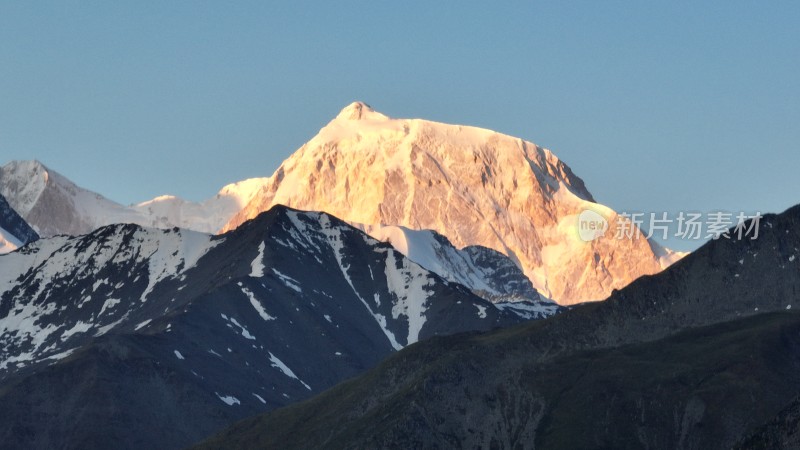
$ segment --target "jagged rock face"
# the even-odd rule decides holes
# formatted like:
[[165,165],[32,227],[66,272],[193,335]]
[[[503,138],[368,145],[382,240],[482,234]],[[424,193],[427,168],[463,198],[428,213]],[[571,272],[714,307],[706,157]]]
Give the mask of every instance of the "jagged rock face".
[[459,250],[444,236],[431,230],[413,230],[405,227],[389,226],[355,225],[377,240],[391,244],[396,249],[412,260],[448,280],[466,286],[483,297],[495,302],[521,300],[540,301],[541,297],[524,274],[507,256],[486,247],[472,246]]
[[533,287],[530,281],[511,259],[499,252],[482,246],[469,246],[459,250],[453,246],[446,237],[431,230],[412,230],[405,227],[352,224],[377,240],[391,244],[395,249],[413,261],[449,281],[463,285],[480,297],[490,301],[502,309],[508,309],[527,319],[542,318],[552,315],[563,309],[550,300],[542,297]]
[[580,241],[576,230],[578,213],[587,208],[599,211],[612,223],[617,219],[614,212],[596,203],[582,181],[550,151],[519,139],[482,129],[436,123],[422,120],[392,120],[361,103],[354,103],[346,108],[316,136],[282,164],[260,193],[224,227],[227,231],[278,203],[300,209],[325,211],[352,222],[379,225],[397,225],[415,229],[432,229],[444,235],[458,248],[479,244],[507,255],[519,265],[540,293],[562,304],[605,299],[612,289],[623,287],[639,276],[660,271],[662,266],[646,239],[599,239],[590,243]]

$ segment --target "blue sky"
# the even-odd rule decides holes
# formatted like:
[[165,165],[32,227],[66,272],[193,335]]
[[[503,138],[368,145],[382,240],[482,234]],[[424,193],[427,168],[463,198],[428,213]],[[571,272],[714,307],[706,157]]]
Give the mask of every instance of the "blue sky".
[[0,2],[0,161],[37,158],[78,183],[125,204],[168,193],[196,200],[213,195],[224,184],[249,177],[266,176],[349,102],[360,99],[392,117],[413,117],[485,127],[518,136],[551,149],[580,175],[598,200],[618,210],[643,211],[713,210],[780,211],[800,201],[800,2],[383,2],[190,2],[130,1]]

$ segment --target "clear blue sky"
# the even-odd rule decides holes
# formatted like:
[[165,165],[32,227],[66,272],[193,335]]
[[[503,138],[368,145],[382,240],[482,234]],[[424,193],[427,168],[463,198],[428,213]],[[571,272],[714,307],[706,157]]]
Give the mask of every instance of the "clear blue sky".
[[30,2],[0,0],[0,161],[37,158],[80,184],[125,204],[168,193],[196,200],[213,195],[223,184],[250,177],[266,176],[349,102],[361,99],[391,117],[415,117],[485,127],[521,137],[551,149],[580,175],[598,200],[618,210],[666,211],[711,209],[780,211],[800,200],[800,2],[688,2],[598,1],[576,2],[397,2],[375,1],[264,2],[138,1],[125,2],[85,1]]

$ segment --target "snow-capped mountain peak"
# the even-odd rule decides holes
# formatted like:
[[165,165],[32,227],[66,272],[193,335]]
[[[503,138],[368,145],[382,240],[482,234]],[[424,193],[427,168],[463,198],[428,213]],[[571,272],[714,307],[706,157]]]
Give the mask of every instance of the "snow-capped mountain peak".
[[647,241],[641,233],[626,239],[601,239],[590,242],[579,241],[576,230],[579,214],[587,208],[602,215],[613,224],[617,213],[596,202],[582,180],[551,151],[519,138],[476,127],[446,124],[419,119],[394,119],[380,113],[361,101],[348,105],[315,136],[281,164],[271,177],[246,180],[223,187],[216,196],[199,203],[165,195],[127,208],[80,187],[37,162],[12,162],[0,168],[0,192],[42,236],[83,234],[105,224],[134,223],[157,228],[179,227],[204,232],[228,231],[280,203],[300,210],[325,211],[350,222],[372,227],[397,226],[412,230],[430,229],[446,237],[457,250],[478,245],[504,254],[524,272],[539,293],[564,305],[602,299],[641,275],[658,272],[677,258],[675,254]]
[[[98,194],[79,187],[68,179],[57,172],[50,169],[40,162],[35,161],[13,161],[0,168],[0,192],[17,212],[42,236],[51,236],[59,234],[68,234],[75,235],[87,232],[104,224],[134,222],[135,215],[120,205]],[[106,223],[101,218],[110,218]]]
[[587,243],[577,240],[577,216],[586,208],[604,212],[611,224],[617,215],[610,209],[596,203],[582,180],[552,152],[527,141],[482,128],[446,124],[418,119],[392,119],[357,101],[348,106],[313,138],[284,162],[254,199],[222,229],[229,230],[276,204],[284,204],[297,209],[325,211],[351,222],[377,227],[384,225],[400,226],[415,230],[430,229],[445,236],[457,248],[479,245],[503,253],[518,265],[540,293],[563,304],[602,299],[642,275],[661,271],[661,260],[642,236],[629,239],[602,239]]
[[0,181],[2,181],[2,195],[16,200],[14,206],[16,211],[23,216],[28,214],[39,198],[49,180],[49,169],[37,160],[25,161],[21,161],[16,160],[8,163],[2,167],[2,175],[0,175]]
[[342,109],[335,119],[336,121],[349,120],[389,120],[388,117],[376,111],[371,107],[365,103],[358,101],[356,101]]

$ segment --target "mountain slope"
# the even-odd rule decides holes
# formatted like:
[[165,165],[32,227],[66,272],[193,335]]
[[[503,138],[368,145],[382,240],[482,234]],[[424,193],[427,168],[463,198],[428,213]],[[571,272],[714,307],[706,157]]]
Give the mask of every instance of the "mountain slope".
[[759,427],[738,446],[737,449],[756,449],[760,450],[779,449],[789,449],[800,448],[800,416],[800,398],[794,400],[791,404],[778,413],[775,417]]
[[0,442],[16,448],[106,448],[110,445],[129,448],[178,448],[192,443],[235,420],[304,399],[368,369],[394,351],[424,338],[470,330],[484,330],[521,322],[520,318],[421,268],[388,245],[379,242],[331,216],[276,207],[229,233],[217,237],[179,229],[153,230],[130,224],[106,226],[84,236],[42,239],[0,259]]
[[[785,402],[784,393],[800,393],[800,338],[800,313],[790,312],[765,315],[698,329],[649,343],[581,352],[543,364],[525,358],[516,347],[504,362],[493,356],[507,341],[492,343],[478,337],[459,343],[452,339],[436,341],[394,356],[361,377],[338,386],[309,401],[283,408],[257,419],[248,419],[196,447],[213,449],[296,448],[522,448],[570,449],[579,448],[656,448],[693,449],[730,448],[749,431],[777,413]],[[408,363],[418,370],[397,375],[397,368]],[[425,367],[417,367],[417,360],[427,360]]]
[[280,442],[282,449],[312,446],[325,448],[523,446],[554,448],[731,448],[761,425],[776,416],[800,395],[800,320],[794,310],[800,300],[800,205],[781,214],[763,217],[758,240],[722,240],[710,242],[660,274],[639,279],[601,303],[579,306],[553,318],[472,337],[445,337],[421,343],[391,357],[379,367],[308,402],[244,421],[206,443],[206,448],[257,448]]
[[253,197],[263,184],[265,179],[249,179],[223,187],[216,196],[199,203],[186,201],[172,196],[162,196],[146,202],[127,207],[78,186],[62,175],[48,168],[37,161],[11,161],[0,168],[0,195],[4,195],[13,208],[44,237],[63,234],[76,235],[88,233],[101,226],[118,223],[133,223],[149,227],[171,228],[176,226],[202,232],[215,232]]
[[608,237],[585,243],[578,238],[577,223],[579,213],[588,208],[603,216],[613,225],[618,217],[613,211],[596,203],[581,179],[551,152],[528,142],[488,130],[417,120],[397,120],[386,117],[359,101],[350,105],[280,166],[256,197],[224,227],[229,230],[276,204],[284,204],[300,209],[325,211],[352,222],[375,226],[394,225],[414,229],[431,229],[445,236],[458,248],[479,244],[507,255],[519,265],[538,291],[561,304],[603,299],[614,289],[624,286],[641,275],[656,273],[669,263],[673,255],[667,251],[664,257],[656,255],[646,239],[637,232],[633,238],[615,239]]

